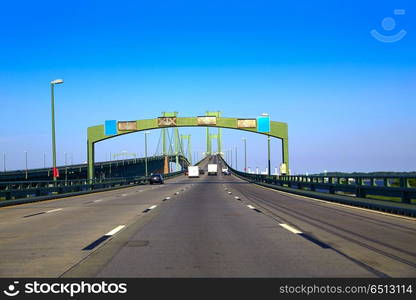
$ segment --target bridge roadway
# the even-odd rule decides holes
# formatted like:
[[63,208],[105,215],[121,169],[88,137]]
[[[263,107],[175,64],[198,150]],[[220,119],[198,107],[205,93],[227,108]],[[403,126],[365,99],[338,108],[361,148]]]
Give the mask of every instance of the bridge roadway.
[[416,223],[414,219],[373,212],[284,193],[257,186],[232,176],[219,176],[203,175],[199,178],[191,179],[181,176],[169,180],[163,185],[137,186],[111,191],[10,207],[0,208],[0,277],[223,277],[416,277]]

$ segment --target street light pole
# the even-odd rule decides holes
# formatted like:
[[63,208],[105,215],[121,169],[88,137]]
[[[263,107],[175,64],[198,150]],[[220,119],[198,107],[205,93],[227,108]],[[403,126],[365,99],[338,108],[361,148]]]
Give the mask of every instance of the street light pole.
[[62,84],[64,80],[60,79],[57,79],[50,82],[51,86],[51,105],[52,125],[52,153],[53,159],[52,157],[53,165],[53,180],[56,181],[58,173],[56,167],[56,150],[55,131],[55,119],[54,100],[54,86],[57,84]]
[[28,177],[28,168],[27,155],[27,151],[23,151],[25,152],[25,178],[27,181]]
[[246,143],[247,139],[245,138],[242,139],[244,143],[244,172],[247,172],[247,163],[246,148]]
[[237,149],[237,145],[235,148],[235,169],[238,170],[238,162]]
[[3,157],[4,171],[5,173],[6,171],[6,153],[4,153]]
[[46,152],[44,152],[44,168],[46,168]]
[[271,138],[272,137],[268,136],[268,176],[272,175],[271,174],[271,169],[270,171],[271,166],[270,153],[270,142]]

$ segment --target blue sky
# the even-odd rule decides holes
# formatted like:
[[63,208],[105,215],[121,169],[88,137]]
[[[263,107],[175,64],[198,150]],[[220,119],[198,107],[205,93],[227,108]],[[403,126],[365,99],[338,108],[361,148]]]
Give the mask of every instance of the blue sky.
[[[86,160],[86,127],[104,123],[105,119],[131,120],[158,117],[162,111],[178,111],[182,117],[201,115],[207,110],[221,110],[226,117],[255,117],[264,112],[268,112],[273,120],[287,122],[289,127],[291,169],[296,173],[331,171],[416,171],[416,133],[415,111],[416,77],[415,2],[411,1],[351,1],[58,1],[3,1],[0,5],[0,155],[6,154],[6,169],[24,169],[24,150],[29,152],[29,167],[42,167],[44,151],[50,164],[51,152],[49,80],[62,77],[66,83],[56,87],[56,105],[58,164],[64,163],[64,152],[71,153],[75,163]],[[242,166],[242,137],[248,137],[248,165],[253,168],[266,166],[266,137],[225,130],[224,149],[238,148],[239,167]],[[105,160],[111,152],[143,152],[143,133],[138,133],[97,144],[97,160]],[[191,133],[194,151],[204,151],[204,129],[182,129],[181,134]],[[394,43],[379,42],[369,33],[373,28],[385,35],[393,35],[404,29],[407,33],[403,39]],[[272,141],[272,166],[278,166],[281,158],[279,141]],[[381,22],[387,17],[394,18],[396,27],[389,31],[384,29]],[[152,132],[149,148],[156,149],[158,132]],[[394,9],[405,9],[405,15],[394,15]]]

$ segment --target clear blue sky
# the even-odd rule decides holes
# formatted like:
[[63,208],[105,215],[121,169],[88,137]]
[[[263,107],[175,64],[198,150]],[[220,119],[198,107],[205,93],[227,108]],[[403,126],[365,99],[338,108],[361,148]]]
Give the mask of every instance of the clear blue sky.
[[[158,117],[162,111],[178,111],[182,117],[201,115],[207,110],[221,110],[226,117],[255,117],[264,112],[268,112],[273,120],[287,122],[289,126],[291,170],[297,173],[331,171],[416,171],[416,30],[415,1],[204,1],[24,1],[2,1],[0,5],[0,155],[7,154],[7,169],[24,169],[24,150],[29,152],[29,167],[43,167],[43,152],[47,153],[48,165],[51,159],[50,106],[50,80],[63,77],[65,84],[56,87],[56,105],[58,161],[62,165],[65,152],[73,154],[74,162],[83,162],[86,158],[86,127],[101,124],[107,119],[130,120]],[[238,146],[239,166],[242,166],[242,137],[247,137],[249,166],[264,168],[266,164],[266,137],[224,130],[226,149]],[[111,153],[123,151],[143,153],[143,132],[97,144],[97,160],[104,160]],[[373,28],[385,35],[397,34],[403,28],[407,33],[403,39],[394,43],[382,43],[369,33]],[[194,150],[204,150],[204,131],[200,129],[183,129],[182,133],[192,133]],[[273,141],[273,166],[278,166],[281,158],[279,141]],[[388,32],[381,22],[389,17],[394,19],[396,27]],[[156,148],[158,132],[152,132],[151,148]],[[405,9],[405,15],[394,15],[394,9]],[[0,170],[4,170],[1,156]]]

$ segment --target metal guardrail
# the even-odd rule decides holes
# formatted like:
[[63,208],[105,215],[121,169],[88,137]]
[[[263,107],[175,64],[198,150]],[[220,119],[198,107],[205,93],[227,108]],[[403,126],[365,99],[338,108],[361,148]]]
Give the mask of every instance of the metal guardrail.
[[323,176],[304,176],[296,175],[284,176],[274,175],[270,176],[261,174],[252,174],[239,171],[232,168],[227,164],[228,168],[236,174],[240,176],[256,182],[297,189],[348,196],[353,196],[361,198],[389,201],[397,203],[411,204],[416,205],[416,176]]
[[[50,180],[42,181],[24,181],[0,182],[0,200],[13,200],[36,197],[60,195],[70,193],[78,193],[89,192],[96,190],[114,188],[120,187],[128,185],[146,184],[150,177],[141,176],[139,177],[117,178],[97,179],[92,180],[84,179],[66,180],[48,181]],[[173,177],[182,174],[182,171],[162,175],[166,178]]]

